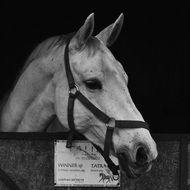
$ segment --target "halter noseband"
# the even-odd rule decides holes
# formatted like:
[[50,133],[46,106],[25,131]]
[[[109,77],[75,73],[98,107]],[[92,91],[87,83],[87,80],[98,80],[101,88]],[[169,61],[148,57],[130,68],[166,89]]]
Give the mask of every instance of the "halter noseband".
[[70,39],[71,41],[73,34],[68,40],[65,49],[65,53],[64,57],[66,74],[68,82],[69,88],[68,110],[68,124],[70,128],[69,135],[67,141],[66,148],[71,148],[75,132],[76,133],[73,114],[74,108],[74,103],[75,99],[78,99],[88,110],[92,112],[94,116],[104,123],[107,128],[106,133],[104,145],[104,150],[103,150],[98,146],[94,144],[93,144],[100,153],[101,153],[108,165],[114,175],[118,175],[118,171],[119,167],[114,164],[109,157],[110,147],[112,147],[112,139],[114,128],[121,128],[119,129],[126,128],[131,129],[140,128],[144,128],[148,130],[149,130],[149,127],[147,123],[142,121],[124,120],[116,120],[113,118],[111,118],[99,109],[92,103],[80,92],[79,88],[75,82],[70,66],[69,57],[69,47]]

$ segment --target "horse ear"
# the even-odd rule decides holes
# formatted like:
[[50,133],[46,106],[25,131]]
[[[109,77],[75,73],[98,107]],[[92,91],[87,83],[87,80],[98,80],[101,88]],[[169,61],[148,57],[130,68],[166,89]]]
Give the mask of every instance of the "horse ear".
[[109,47],[110,46],[114,43],[120,33],[121,29],[123,25],[124,16],[123,13],[122,13],[113,24],[110,25],[100,32],[96,37],[100,40],[107,46]]
[[92,34],[94,29],[94,13],[93,13],[89,15],[85,21],[85,22],[81,28],[76,32],[75,37],[76,41],[75,48],[78,49],[83,47],[88,39]]

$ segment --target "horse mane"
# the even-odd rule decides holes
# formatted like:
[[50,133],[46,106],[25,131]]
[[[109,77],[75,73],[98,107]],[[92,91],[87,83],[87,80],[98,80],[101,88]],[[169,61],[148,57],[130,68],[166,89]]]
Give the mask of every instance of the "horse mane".
[[5,105],[8,99],[10,94],[12,91],[18,80],[22,74],[30,64],[32,61],[42,56],[48,55],[54,47],[59,47],[63,45],[66,41],[68,37],[68,35],[61,35],[59,36],[55,36],[42,41],[42,42],[38,44],[30,54],[28,58],[26,60],[24,64],[24,65],[13,83],[10,88],[5,94],[1,100],[0,101],[0,120],[1,118],[1,117],[4,105]]
[[[60,47],[65,43],[67,39],[67,35],[62,35],[58,36],[55,36],[48,38],[44,40],[36,46],[27,59],[21,71],[21,75],[22,74],[31,62],[36,59],[40,57],[48,55],[54,47]],[[20,78],[20,75],[19,76]]]

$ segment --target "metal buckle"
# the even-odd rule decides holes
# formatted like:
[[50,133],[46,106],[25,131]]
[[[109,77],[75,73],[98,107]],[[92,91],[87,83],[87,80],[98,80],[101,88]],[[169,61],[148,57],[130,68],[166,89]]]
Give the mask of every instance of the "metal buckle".
[[69,89],[69,94],[75,95],[78,90],[79,92],[79,88],[75,83],[73,87]]
[[110,118],[109,122],[105,124],[107,128],[115,128],[115,125],[116,123],[114,118]]

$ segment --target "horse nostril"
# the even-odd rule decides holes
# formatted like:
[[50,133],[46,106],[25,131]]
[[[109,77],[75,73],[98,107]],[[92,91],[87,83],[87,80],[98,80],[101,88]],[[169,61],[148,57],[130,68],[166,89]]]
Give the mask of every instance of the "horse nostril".
[[137,150],[136,155],[136,164],[141,165],[142,165],[148,162],[148,156],[146,151],[143,147],[139,147]]

